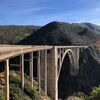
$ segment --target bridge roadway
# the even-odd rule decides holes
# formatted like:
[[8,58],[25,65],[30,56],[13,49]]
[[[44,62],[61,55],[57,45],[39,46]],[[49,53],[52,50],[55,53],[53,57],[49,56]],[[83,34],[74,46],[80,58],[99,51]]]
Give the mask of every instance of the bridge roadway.
[[[64,59],[66,54],[68,53],[70,60],[71,65],[70,68],[70,74],[72,75],[76,75],[78,71],[79,67],[78,62],[79,64],[79,54],[81,50],[81,49],[85,49],[89,46],[49,46],[45,45],[41,46],[31,45],[0,45],[0,62],[4,61],[5,62],[4,67],[5,67],[4,71],[5,87],[5,100],[9,100],[9,70],[11,65],[9,61],[10,59],[18,56],[20,57],[19,62],[20,60],[20,64],[11,64],[20,67],[20,76],[22,83],[22,90],[24,87],[24,62],[25,60],[24,55],[26,54],[30,54],[30,58],[28,60],[30,64],[29,67],[29,74],[31,79],[31,83],[33,87],[33,63],[34,65],[33,57],[34,59],[33,53],[36,52],[38,54],[36,58],[37,58],[37,70],[38,70],[37,74],[37,78],[39,91],[41,91],[41,87],[45,92],[45,93],[55,100],[58,100],[58,81],[61,69],[63,62]],[[45,80],[40,80],[43,79]],[[0,78],[2,78],[1,76]]]
[[39,51],[42,50],[46,50],[51,49],[54,47],[52,46],[35,46],[21,45],[0,45],[0,61],[4,60],[8,58],[14,57],[19,55],[24,54],[31,52]]
[[[0,45],[0,61],[4,60],[8,58],[14,57],[19,55],[24,54],[31,52],[39,51],[44,50],[48,50],[53,48],[54,46],[47,46],[45,45],[41,46],[37,45],[39,46],[27,45]],[[87,46],[56,46],[58,48],[67,48],[65,47],[69,48],[76,47],[82,48],[83,47],[89,47]]]

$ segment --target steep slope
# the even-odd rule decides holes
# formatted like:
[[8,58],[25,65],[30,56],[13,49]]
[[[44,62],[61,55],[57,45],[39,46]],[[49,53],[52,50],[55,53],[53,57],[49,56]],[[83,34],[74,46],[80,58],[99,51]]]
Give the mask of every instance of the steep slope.
[[80,26],[81,26],[85,28],[89,28],[88,29],[97,33],[100,34],[100,26],[90,23],[72,23]]
[[9,25],[11,26],[7,25],[9,26],[0,26],[0,44],[12,44],[16,43],[25,38],[36,31],[36,30],[40,28],[41,27],[35,26],[21,26]]
[[[53,100],[49,98],[43,91],[42,89],[41,92],[38,92],[38,84],[34,79],[33,82],[33,88],[31,85],[30,77],[28,77],[25,73],[25,84],[24,89],[21,89],[21,82],[19,74],[21,74],[17,71],[15,71],[11,70],[10,73],[10,79],[9,77],[10,83],[10,100],[45,100],[42,98],[47,98],[49,100]],[[0,79],[0,100],[5,100],[4,94],[2,90],[4,90],[4,85],[3,87],[4,83],[4,80],[2,79]]]
[[85,50],[82,52],[81,51],[80,62],[80,68],[79,73],[77,78],[78,78],[77,82],[78,84],[78,88],[77,86],[78,91],[81,91],[87,94],[89,94],[89,93],[92,89],[93,87],[98,86],[100,85],[100,47],[96,47],[94,46],[95,47],[90,47]]
[[20,42],[19,44],[26,44],[41,45],[85,45],[89,44],[94,43],[98,40],[100,39],[100,35],[95,33],[95,32],[89,30],[89,29],[81,27],[78,25],[66,23],[60,22],[52,22],[42,27],[31,35],[25,39]]

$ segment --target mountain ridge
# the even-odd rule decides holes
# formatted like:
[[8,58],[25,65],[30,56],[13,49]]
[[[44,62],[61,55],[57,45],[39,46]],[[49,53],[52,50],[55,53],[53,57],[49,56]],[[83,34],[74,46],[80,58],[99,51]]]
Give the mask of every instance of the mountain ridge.
[[89,28],[88,29],[98,33],[100,33],[100,26],[95,24],[84,22],[80,23],[72,23],[80,26],[81,26],[85,28]]
[[49,23],[46,25],[42,27],[35,32],[33,32],[35,33],[31,35],[26,38],[19,43],[20,44],[24,44],[39,45],[84,45],[94,43],[100,39],[100,35],[93,31],[78,25],[74,24],[67,23],[63,22],[59,22],[55,21],[50,23]]

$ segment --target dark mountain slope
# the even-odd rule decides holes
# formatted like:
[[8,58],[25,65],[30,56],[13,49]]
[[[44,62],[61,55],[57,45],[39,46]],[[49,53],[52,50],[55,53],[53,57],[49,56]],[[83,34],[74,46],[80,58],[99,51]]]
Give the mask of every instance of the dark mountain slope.
[[72,23],[80,26],[81,26],[85,28],[89,28],[88,29],[97,33],[100,34],[100,26],[94,24],[88,23]]
[[83,92],[88,94],[92,89],[93,87],[98,86],[100,85],[100,47],[90,47],[88,48],[81,53],[80,62],[80,69],[79,71],[77,83],[78,83],[78,88],[77,86],[78,91],[83,91]]
[[67,23],[59,22],[52,22],[42,27],[31,35],[25,39],[20,42],[19,44],[26,44],[41,45],[86,45],[92,43],[93,43],[98,40],[99,40],[100,36],[99,34],[94,33],[94,32],[89,30],[89,29],[81,27],[78,25],[71,24]]

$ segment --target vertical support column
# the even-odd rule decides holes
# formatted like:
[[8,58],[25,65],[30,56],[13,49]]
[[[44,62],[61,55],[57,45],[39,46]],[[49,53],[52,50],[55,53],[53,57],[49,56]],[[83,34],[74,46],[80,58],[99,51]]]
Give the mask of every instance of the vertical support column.
[[30,72],[31,84],[33,88],[33,52],[31,52],[30,55]]
[[58,78],[60,73],[62,61],[62,49],[60,47],[59,54],[59,59],[58,72]]
[[38,70],[37,74],[38,72],[37,80],[38,78],[38,83],[39,91],[40,93],[41,88],[41,84],[40,71],[40,51],[38,51],[38,63],[37,68],[38,66],[37,70],[38,68],[37,72]]
[[81,48],[77,47],[77,63],[79,68],[79,61],[80,53],[80,49]]
[[54,100],[58,100],[58,50],[56,46],[54,46],[51,50],[50,48],[50,52],[48,54],[47,59],[48,57],[47,62],[48,63],[47,66],[48,71],[47,78],[47,85],[48,83],[47,87],[47,91],[49,96]]
[[76,50],[74,51],[76,51],[74,55],[75,55],[75,59],[76,67],[75,65],[76,70],[74,71],[77,73],[75,73],[77,76],[79,69],[79,55],[80,51],[79,53],[79,47],[76,47]]
[[54,87],[55,85],[55,94],[54,95],[56,96],[54,98],[56,99],[54,100],[58,100],[58,69],[57,71],[58,67],[58,61],[57,63],[58,55],[58,51],[55,45],[54,50],[54,59],[53,57],[54,64],[55,77],[54,75],[55,82],[53,83],[55,83]]
[[47,95],[47,50],[44,51],[45,53],[44,57],[45,55],[45,63],[44,61],[45,65],[45,85],[44,83],[45,88],[45,92]]
[[5,100],[9,100],[9,59],[7,59],[5,63]]
[[24,55],[23,53],[20,57],[20,66],[21,64],[20,71],[20,75],[22,83],[22,89],[24,89]]

